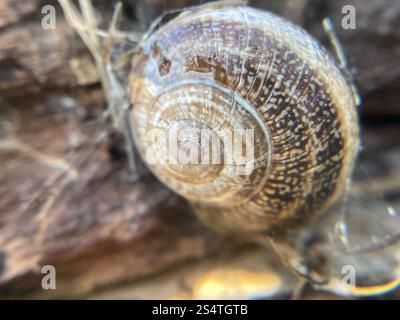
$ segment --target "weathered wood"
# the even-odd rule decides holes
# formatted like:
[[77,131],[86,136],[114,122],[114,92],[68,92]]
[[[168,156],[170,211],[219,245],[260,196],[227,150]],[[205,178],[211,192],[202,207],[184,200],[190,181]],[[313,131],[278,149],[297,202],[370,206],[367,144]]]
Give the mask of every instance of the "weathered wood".
[[[0,245],[2,258],[0,280],[0,296],[7,297],[40,289],[41,265],[50,264],[57,268],[59,283],[55,295],[82,294],[95,287],[144,276],[184,260],[202,257],[218,248],[219,239],[204,229],[192,214],[189,207],[151,177],[143,181],[132,181],[121,146],[107,135],[108,127],[89,123],[96,120],[86,115],[84,106],[74,106],[72,98],[57,96],[47,100],[34,100],[27,106],[13,106],[9,114],[2,117],[2,128],[9,124],[9,132],[4,132],[0,147],[0,160],[2,167],[0,174]],[[96,107],[91,103],[102,97],[95,91],[86,110]]]
[[[56,1],[45,2],[41,1],[19,1],[6,1],[1,3],[0,30],[0,97],[17,97],[23,94],[38,93],[45,90],[64,89],[75,87],[79,84],[79,79],[74,71],[74,61],[78,58],[88,59],[89,55],[75,32],[65,21],[58,6]],[[43,5],[50,3],[55,6],[58,15],[56,19],[56,28],[47,30],[42,28],[42,20],[44,16],[41,11]],[[96,79],[88,83],[95,83]]]
[[[225,239],[208,231],[197,221],[186,202],[174,195],[151,177],[141,181],[133,181],[129,172],[121,138],[105,123],[99,120],[105,103],[90,62],[90,57],[77,36],[59,14],[56,30],[42,30],[40,22],[42,1],[7,0],[1,2],[0,29],[0,287],[0,297],[60,297],[85,295],[100,287],[105,287],[151,275],[189,260],[201,259],[218,251],[229,250],[231,246]],[[359,29],[352,31],[338,30],[351,63],[357,70],[357,76],[364,98],[363,111],[375,129],[364,129],[365,144],[370,147],[366,156],[368,169],[378,182],[378,191],[398,193],[400,177],[398,141],[398,125],[395,118],[392,128],[379,128],[380,123],[369,115],[392,115],[400,113],[398,98],[400,73],[398,52],[400,10],[397,1],[374,0],[369,2],[354,0],[358,15]],[[324,37],[320,23],[323,16],[331,15],[336,25],[340,25],[340,8],[346,1],[285,0],[279,1],[257,2],[259,6],[275,11],[304,26],[320,39]],[[55,265],[58,273],[57,291],[44,291],[40,287],[41,267],[45,264]],[[136,2],[125,1],[125,9],[134,11]],[[360,186],[371,186],[360,177]],[[163,10],[156,7],[152,12]]]
[[11,25],[19,22],[28,15],[35,13],[38,7],[39,1],[11,0],[3,0],[0,5],[0,29]]

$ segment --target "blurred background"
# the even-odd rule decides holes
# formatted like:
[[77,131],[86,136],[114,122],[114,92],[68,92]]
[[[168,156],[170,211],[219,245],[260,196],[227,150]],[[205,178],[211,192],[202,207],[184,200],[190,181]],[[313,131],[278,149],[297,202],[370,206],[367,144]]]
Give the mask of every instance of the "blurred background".
[[[298,278],[285,268],[274,253],[245,242],[212,233],[201,225],[186,202],[165,188],[150,175],[139,181],[134,181],[128,167],[123,138],[107,121],[100,121],[106,105],[97,74],[90,55],[77,34],[66,22],[57,1],[25,0],[2,0],[0,6],[0,298],[125,298],[134,299],[169,298],[290,298],[298,285]],[[396,0],[254,0],[251,5],[274,12],[303,27],[323,43],[328,43],[320,22],[327,16],[332,18],[347,55],[363,100],[359,111],[364,146],[363,161],[378,193],[385,194],[392,202],[400,203],[400,2]],[[185,0],[124,0],[122,29],[144,32],[154,18],[166,11],[205,2]],[[57,290],[43,290],[41,286],[43,265],[53,265],[57,272]],[[349,4],[356,8],[356,30],[344,30],[340,27],[343,6]],[[107,27],[116,1],[94,1],[101,24]],[[56,10],[56,28],[43,29],[44,5],[53,5]],[[310,286],[304,290],[301,299],[343,298],[332,293],[313,290]],[[364,176],[356,173],[356,183],[363,189],[371,186]],[[396,297],[396,291],[392,291],[385,297]]]

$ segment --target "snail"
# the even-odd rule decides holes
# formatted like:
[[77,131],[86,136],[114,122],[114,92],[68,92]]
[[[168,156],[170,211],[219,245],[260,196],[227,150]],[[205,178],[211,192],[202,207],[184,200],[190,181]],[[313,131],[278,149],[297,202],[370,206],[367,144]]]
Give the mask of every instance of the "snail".
[[[100,74],[111,114],[116,122],[125,123],[124,132],[128,141],[127,148],[131,160],[136,156],[132,149],[137,150],[143,161],[159,180],[172,190],[188,200],[201,220],[217,231],[242,233],[277,230],[304,224],[324,211],[340,198],[352,173],[359,145],[359,133],[356,108],[358,103],[351,77],[345,69],[337,51],[338,61],[310,35],[299,27],[271,13],[247,6],[244,0],[220,1],[192,7],[156,29],[159,19],[140,40],[132,39],[136,44],[133,54],[129,55],[128,73],[122,84],[112,71],[111,49],[99,47],[97,36],[106,36],[106,43],[112,46],[113,37],[136,38],[136,34],[116,31],[116,21],[123,5],[117,5],[108,34],[98,29],[89,14],[80,15],[69,1],[60,0],[67,19],[77,30],[92,53]],[[88,0],[83,8],[94,10]],[[181,154],[190,154],[184,160],[176,158]],[[161,137],[160,132],[167,133],[165,138]]]
[[[299,27],[271,13],[242,5],[203,5],[182,13],[149,35],[133,58],[129,78],[130,121],[134,143],[145,162],[154,141],[149,137],[155,129],[167,131],[174,127],[177,139],[177,150],[185,153],[190,147],[204,153],[203,137],[192,130],[205,129],[218,139],[220,147],[212,149],[223,159],[227,159],[225,152],[229,144],[221,135],[251,128],[254,139],[249,142],[254,153],[253,170],[248,174],[237,174],[235,163],[224,161],[213,163],[183,163],[167,161],[147,164],[156,177],[172,190],[189,200],[200,219],[212,228],[224,232],[250,232],[267,231],[301,224],[318,215],[340,197],[351,174],[359,144],[359,130],[357,121],[356,104],[349,82],[333,57],[310,35]],[[164,141],[157,148],[164,146]]]

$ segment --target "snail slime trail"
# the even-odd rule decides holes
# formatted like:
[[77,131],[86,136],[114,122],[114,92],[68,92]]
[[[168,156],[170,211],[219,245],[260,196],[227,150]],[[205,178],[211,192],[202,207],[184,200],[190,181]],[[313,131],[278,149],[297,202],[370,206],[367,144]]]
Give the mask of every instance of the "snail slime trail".
[[[341,195],[351,174],[359,143],[359,132],[354,98],[351,87],[331,55],[312,37],[299,27],[273,14],[246,6],[226,5],[204,5],[185,11],[146,38],[139,53],[134,55],[129,79],[129,95],[132,106],[130,117],[133,139],[142,158],[156,177],[172,190],[189,200],[201,220],[212,228],[224,232],[268,231],[303,224],[326,209]],[[166,138],[155,144],[154,130],[168,135],[173,132],[173,144]],[[180,161],[169,161],[172,148],[174,156],[183,155]],[[245,164],[249,164],[250,170],[238,171]],[[201,132],[207,132],[208,139],[205,144]],[[252,139],[246,139],[246,131],[252,132]],[[238,139],[232,138],[234,132],[238,133]],[[208,161],[201,161],[206,154]],[[155,158],[166,161],[151,161]]]

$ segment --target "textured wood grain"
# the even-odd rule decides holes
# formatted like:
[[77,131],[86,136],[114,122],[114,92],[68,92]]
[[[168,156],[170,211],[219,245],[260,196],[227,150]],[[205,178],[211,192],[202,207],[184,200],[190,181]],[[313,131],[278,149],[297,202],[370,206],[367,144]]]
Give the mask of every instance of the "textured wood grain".
[[[98,118],[104,106],[101,90],[94,85],[77,88],[79,81],[71,68],[70,59],[81,58],[82,43],[59,16],[60,28],[45,33],[40,28],[39,2],[24,0],[2,0],[0,12],[0,166],[0,297],[80,297],[102,286],[108,297],[116,297],[118,284],[148,276],[143,279],[144,283],[160,271],[179,270],[178,265],[193,258],[195,263],[216,250],[221,252],[227,248],[226,242],[204,229],[181,200],[168,202],[172,195],[152,179],[149,184],[130,182],[120,138],[112,135],[94,148],[97,137],[101,136],[101,126],[92,125],[92,121]],[[398,147],[398,123],[395,117],[390,116],[391,127],[385,119],[379,120],[376,115],[399,115],[398,92],[399,75],[398,64],[398,1],[375,0],[371,1],[357,1],[362,29],[362,37],[356,32],[339,31],[352,65],[356,65],[358,77],[364,96],[363,114],[367,115],[368,125],[363,129],[365,144],[370,150],[367,155],[369,173],[379,183],[372,185],[361,174],[358,187],[388,193],[394,199],[399,196],[400,158]],[[335,25],[339,23],[338,17],[341,1],[287,0],[259,1],[259,5],[278,13],[304,26],[319,38],[323,39],[320,23],[323,16],[336,14]],[[40,268],[44,263],[55,264],[59,273],[57,291],[43,291],[40,286],[41,277]],[[137,1],[124,1],[127,12],[133,13]],[[111,12],[108,0],[103,7],[102,13]],[[73,163],[78,170],[79,178],[74,177]],[[310,294],[314,298],[327,297],[321,294]],[[138,288],[137,282],[132,282],[133,288]],[[50,63],[46,65],[50,49]],[[222,260],[213,261],[217,266]],[[147,292],[152,293],[150,283]],[[241,256],[234,249],[233,254]]]
[[[204,229],[194,218],[189,208],[152,178],[139,182],[132,181],[120,143],[112,137],[104,136],[108,128],[91,124],[96,118],[89,119],[95,102],[102,104],[101,95],[95,90],[90,99],[90,106],[72,106],[65,108],[67,98],[54,97],[48,100],[31,100],[31,106],[13,106],[9,114],[2,114],[1,121],[2,129],[8,124],[10,129],[2,138],[0,148],[0,159],[2,166],[0,174],[0,238],[1,258],[0,295],[4,298],[40,290],[41,266],[49,264],[56,266],[59,277],[57,291],[46,293],[58,296],[82,294],[94,288],[147,275],[179,262],[200,257],[217,249],[219,240]],[[86,100],[90,92],[84,92]]]
[[20,95],[22,87],[25,93],[32,92],[38,92],[45,87],[51,88],[72,86],[77,83],[69,65],[69,61],[77,52],[81,45],[77,42],[72,29],[61,19],[57,21],[57,26],[55,30],[43,30],[41,24],[41,1],[6,1],[2,3],[0,23],[0,44],[1,48],[0,55],[0,90],[1,96],[14,95]]

